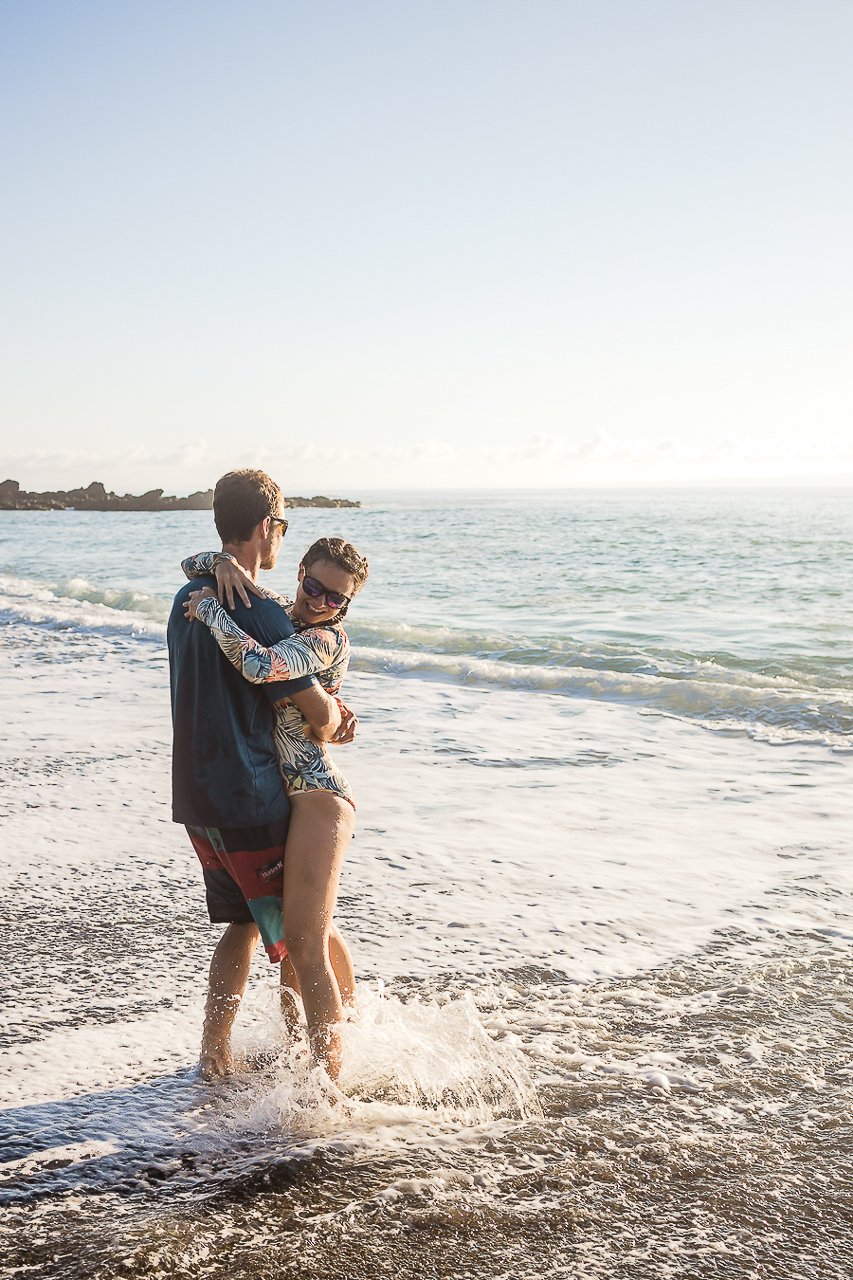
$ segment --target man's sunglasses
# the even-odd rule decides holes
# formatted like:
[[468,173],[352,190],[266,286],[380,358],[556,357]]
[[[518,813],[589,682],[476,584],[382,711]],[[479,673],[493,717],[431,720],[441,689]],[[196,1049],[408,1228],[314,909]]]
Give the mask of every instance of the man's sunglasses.
[[270,516],[270,520],[281,525],[281,534],[282,538],[286,534],[289,524],[288,520],[280,517]]
[[306,595],[314,599],[325,596],[327,606],[338,609],[349,603],[351,598],[340,592],[329,590],[320,582],[314,578],[305,575],[302,580],[301,585]]

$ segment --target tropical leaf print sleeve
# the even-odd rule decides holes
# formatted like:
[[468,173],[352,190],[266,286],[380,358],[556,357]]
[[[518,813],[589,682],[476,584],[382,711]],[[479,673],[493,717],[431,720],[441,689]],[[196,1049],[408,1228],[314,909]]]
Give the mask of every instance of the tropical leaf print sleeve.
[[342,669],[338,688],[346,668],[345,659],[348,655],[349,642],[345,632],[337,627],[311,629],[283,640],[267,649],[240,628],[215,598],[205,598],[196,605],[196,616],[208,626],[225,656],[248,681],[258,684],[277,681],[287,681],[308,675],[317,675],[332,668]]
[[224,552],[206,551],[191,556],[182,561],[181,567],[187,578],[191,580],[197,577],[213,573],[217,564],[227,561],[233,561],[233,557]]
[[[187,578],[192,580],[198,577],[215,574],[216,565],[226,562],[237,563],[229,553],[213,551],[206,551],[188,557],[181,562],[181,567]],[[256,590],[261,591],[268,598],[274,601],[289,611],[292,605],[290,598],[280,595],[268,587],[255,583]]]

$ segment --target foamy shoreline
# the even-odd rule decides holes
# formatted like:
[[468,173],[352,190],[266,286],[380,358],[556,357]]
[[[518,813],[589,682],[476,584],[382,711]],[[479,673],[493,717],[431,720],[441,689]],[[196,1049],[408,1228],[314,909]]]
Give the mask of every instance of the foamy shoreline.
[[[193,1078],[208,960],[219,928],[207,925],[195,855],[169,814],[169,712],[164,648],[139,637],[21,624],[0,628],[0,709],[7,721],[0,808],[14,925],[4,967],[13,987],[0,1052],[0,1198],[8,1257],[76,1280],[85,1259],[88,1274],[200,1274],[218,1257],[222,1276],[257,1260],[259,1234],[274,1241],[281,1267],[320,1248],[332,1270],[346,1242],[366,1237],[396,1254],[419,1213],[432,1236],[473,1215],[535,1252],[546,1224],[582,1210],[602,1258],[625,1215],[609,1202],[614,1187],[654,1214],[648,1237],[692,1266],[697,1230],[748,1262],[761,1235],[732,1234],[700,1196],[684,1229],[684,1189],[725,1169],[725,1193],[744,1205],[799,1210],[806,1157],[829,1222],[837,1220],[832,1132],[844,1132],[850,1076],[831,1077],[825,1063],[844,1062],[838,1014],[850,984],[853,878],[848,854],[853,760],[816,746],[768,746],[608,702],[353,671],[347,693],[362,719],[358,743],[339,754],[358,796],[358,829],[341,885],[339,920],[353,945],[361,992],[361,1016],[344,1030],[345,1066],[338,1098],[310,1071],[306,1054],[286,1044],[275,1006],[275,970],[257,959],[235,1038],[247,1065],[230,1086],[210,1091]],[[648,1152],[674,1186],[648,1179]],[[562,1227],[553,1258],[565,1256]]]
[[[760,746],[613,705],[352,673],[348,693],[362,720],[358,743],[338,755],[358,796],[358,831],[342,882],[339,914],[365,978],[492,972],[528,965],[547,966],[582,982],[643,971],[703,946],[717,928],[736,926],[756,940],[790,926],[852,932],[817,903],[779,904],[774,888],[806,857],[812,875],[830,868],[836,888],[849,882],[836,858],[847,848],[851,761],[814,748]],[[11,1032],[35,1046],[6,1058],[15,1081],[10,1097],[32,1088],[44,1031],[55,1046],[44,1065],[47,1095],[63,1075],[62,1027],[68,1027],[77,1060],[87,1039],[79,1018],[93,1027],[87,1078],[105,1087],[114,1077],[97,1075],[98,1025],[134,1024],[158,1001],[197,1022],[209,953],[218,932],[206,923],[200,879],[182,829],[169,821],[170,729],[165,656],[158,647],[91,635],[85,641],[35,628],[4,629],[0,699],[7,724],[2,815],[8,870],[34,939],[34,951],[11,957],[31,993],[11,1011]],[[191,1063],[194,1034],[177,1037],[171,1013],[147,1037],[150,1069],[156,1060]],[[113,995],[97,995],[99,975],[118,958]],[[77,929],[83,946],[74,960],[57,941]]]

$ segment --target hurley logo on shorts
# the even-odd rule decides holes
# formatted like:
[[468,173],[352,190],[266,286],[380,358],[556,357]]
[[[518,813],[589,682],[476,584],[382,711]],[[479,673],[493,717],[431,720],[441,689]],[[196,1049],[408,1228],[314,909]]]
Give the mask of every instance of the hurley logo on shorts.
[[267,882],[275,878],[283,872],[283,858],[279,857],[275,861],[265,865],[256,869],[256,875],[262,882]]

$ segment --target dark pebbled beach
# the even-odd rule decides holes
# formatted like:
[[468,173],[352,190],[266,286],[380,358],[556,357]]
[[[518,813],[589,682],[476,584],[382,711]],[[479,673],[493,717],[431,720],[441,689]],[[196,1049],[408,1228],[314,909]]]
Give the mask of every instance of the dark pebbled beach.
[[[163,489],[153,489],[141,495],[119,495],[107,491],[101,482],[93,482],[85,488],[79,488],[68,491],[29,492],[21,490],[19,481],[8,479],[0,483],[0,510],[55,510],[148,512],[152,511],[211,510],[213,503],[213,490],[198,491],[184,498],[163,495]],[[311,498],[299,497],[285,497],[287,507],[340,508],[356,508],[362,506],[360,502],[317,495]]]

